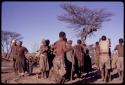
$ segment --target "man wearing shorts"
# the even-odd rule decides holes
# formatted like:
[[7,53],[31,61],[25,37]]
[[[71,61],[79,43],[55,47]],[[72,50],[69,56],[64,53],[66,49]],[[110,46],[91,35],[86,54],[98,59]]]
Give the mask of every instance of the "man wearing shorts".
[[119,73],[119,78],[120,80],[123,79],[123,72],[124,66],[123,68],[123,63],[124,57],[123,59],[124,55],[124,46],[123,39],[121,37],[119,40],[119,44],[115,46],[117,47],[114,49],[118,51],[118,60],[116,66],[117,64],[118,75]]
[[99,68],[100,66],[102,80],[106,82],[108,75],[108,71],[110,68],[110,63],[109,50],[109,40],[105,37],[107,36],[102,36],[102,37],[99,43],[100,51],[99,63],[100,62]]

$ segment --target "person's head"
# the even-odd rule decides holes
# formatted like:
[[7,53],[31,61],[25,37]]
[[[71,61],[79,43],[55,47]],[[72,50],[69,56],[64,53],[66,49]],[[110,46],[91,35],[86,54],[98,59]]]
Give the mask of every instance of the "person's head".
[[81,40],[79,40],[81,39],[77,40],[77,44],[81,44]]
[[42,45],[46,45],[46,40],[44,38],[42,41]]
[[65,32],[61,31],[59,34],[59,38],[61,38],[65,39],[66,37],[66,36]]
[[12,44],[16,45],[17,42],[16,39],[13,39],[12,42]]
[[96,42],[96,46],[99,45],[99,42]]
[[89,50],[87,48],[86,50],[86,54],[89,54]]
[[47,39],[46,42],[47,46],[48,45],[50,44],[50,40]]
[[33,57],[31,56],[29,56],[29,61],[32,61],[33,59]]
[[119,40],[120,45],[121,44],[125,41],[121,38]]
[[101,39],[101,40],[105,41],[106,40],[106,36],[104,34]]
[[72,45],[72,40],[68,40],[67,43],[68,44]]
[[22,41],[18,41],[17,44],[18,46],[22,46]]

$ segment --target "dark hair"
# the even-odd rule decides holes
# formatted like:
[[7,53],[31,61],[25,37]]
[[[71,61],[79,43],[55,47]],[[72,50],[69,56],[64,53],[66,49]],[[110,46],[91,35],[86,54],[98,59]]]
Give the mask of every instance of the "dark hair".
[[67,42],[67,38],[62,39],[66,42]]
[[81,40],[80,39],[76,41],[78,42],[76,43],[81,44]]
[[50,40],[47,39],[46,42],[47,46],[48,45],[50,44]]
[[72,44],[72,40],[68,40],[68,43],[71,44]]
[[18,41],[20,42],[21,45],[22,43],[22,41]]
[[99,42],[96,42],[96,45],[99,45]]
[[89,54],[89,49],[86,49],[86,54]]
[[59,34],[59,37],[65,37],[66,36],[65,32],[61,31]]
[[101,39],[104,40],[106,40],[106,36],[104,34]]
[[121,37],[119,40],[119,43],[123,43],[123,39]]

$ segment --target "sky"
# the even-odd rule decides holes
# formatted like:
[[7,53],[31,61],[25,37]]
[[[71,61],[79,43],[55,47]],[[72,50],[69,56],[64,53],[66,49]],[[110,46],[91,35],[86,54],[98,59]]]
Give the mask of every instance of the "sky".
[[[24,2],[7,2],[7,1],[2,3],[2,30],[20,33],[22,35],[23,39],[22,38],[23,44],[24,46],[28,48],[29,52],[34,52],[38,48],[40,44],[42,39],[49,39],[51,43],[52,44],[59,39],[58,36],[58,35],[60,31],[64,31],[66,34],[67,38],[73,40],[73,44],[76,44],[77,39],[79,39],[74,33],[72,29],[68,27],[69,25],[69,24],[58,20],[57,16],[58,16],[64,13],[64,10],[59,6],[62,4],[67,2]],[[71,3],[80,7],[86,7],[92,9],[101,9],[106,8],[106,10],[112,12],[113,14],[112,18],[111,16],[111,21],[105,22],[102,25],[101,29],[96,32],[93,36],[87,38],[86,43],[88,45],[93,44],[97,41],[98,41],[101,36],[104,35],[111,39],[111,49],[112,51],[117,43],[118,45],[118,40],[119,38],[123,38],[124,34],[124,10],[124,4],[121,2],[83,2],[77,1],[75,2],[69,2],[67,3]]]

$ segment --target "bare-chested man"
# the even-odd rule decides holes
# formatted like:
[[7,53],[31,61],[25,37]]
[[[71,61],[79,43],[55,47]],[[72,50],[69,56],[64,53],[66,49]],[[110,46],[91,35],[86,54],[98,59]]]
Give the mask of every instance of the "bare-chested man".
[[58,78],[55,80],[57,83],[62,83],[62,81],[66,72],[65,68],[64,57],[66,50],[66,43],[65,38],[66,40],[66,36],[65,32],[60,32],[59,35],[59,40],[55,43],[54,47],[55,51],[55,57],[53,61],[53,68],[51,69],[55,70],[53,71],[57,73],[55,75],[57,74],[58,76],[54,76]]
[[24,73],[26,69],[26,59],[25,54],[29,52],[28,51],[27,48],[22,46],[22,41],[20,41],[17,43],[18,47],[18,56],[16,60],[16,63],[20,76],[24,76]]
[[74,46],[75,52],[75,56],[78,63],[79,64],[75,67],[78,67],[78,69],[76,69],[77,76],[80,77],[81,77],[81,75],[83,71],[84,58],[82,57],[84,56],[83,51],[83,46],[81,44],[81,40],[77,40],[77,45]]
[[12,39],[12,44],[10,54],[12,56],[13,60],[13,66],[15,74],[17,75],[17,68],[16,64],[17,52],[17,46],[15,38],[13,41]]
[[124,58],[123,59],[124,55],[124,46],[123,39],[121,37],[119,40],[119,44],[115,46],[117,47],[114,49],[118,51],[118,55],[117,68],[119,76],[119,79],[122,80],[123,78],[123,74],[124,70],[123,72],[124,68],[123,64],[124,65],[123,63],[124,61],[123,62]]

